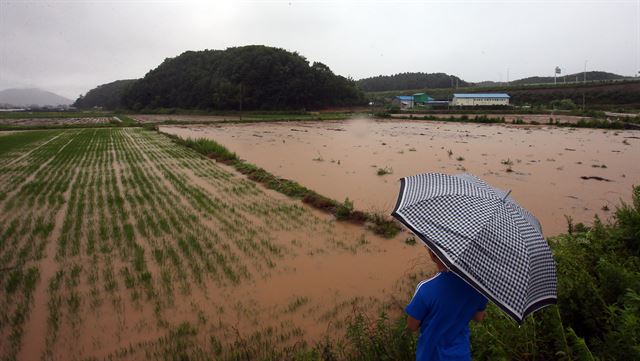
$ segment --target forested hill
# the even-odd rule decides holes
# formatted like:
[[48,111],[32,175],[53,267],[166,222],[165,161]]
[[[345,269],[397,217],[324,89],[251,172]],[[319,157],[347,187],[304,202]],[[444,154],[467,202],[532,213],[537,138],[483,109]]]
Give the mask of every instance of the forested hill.
[[462,87],[468,87],[470,84],[457,77],[443,73],[403,73],[387,76],[379,76],[357,80],[358,87],[364,91],[371,92],[397,90],[408,90],[426,88],[432,89],[437,88],[452,88],[453,86]]
[[130,79],[126,80],[119,80],[109,83],[101,85],[91,90],[85,95],[78,98],[73,105],[78,108],[85,109],[96,107],[101,107],[107,109],[118,109],[123,108],[122,98],[124,93],[131,85],[137,81],[137,79]]
[[[586,81],[593,81],[616,80],[624,79],[627,77],[612,73],[600,71],[591,71],[586,73]],[[515,85],[538,84],[543,84],[554,83],[554,76],[546,77],[535,76],[512,81],[510,84]],[[576,82],[576,78],[578,82],[579,82],[584,80],[585,74],[582,72],[574,74],[560,75],[557,78],[557,82],[564,82],[565,78],[567,82]]]
[[169,58],[132,85],[124,94],[123,101],[127,107],[136,110],[155,108],[169,108],[230,110],[245,109],[249,110],[316,109],[335,106],[359,105],[365,102],[364,95],[355,85],[354,81],[335,75],[325,64],[314,62],[311,66],[303,56],[282,49],[254,45],[220,50],[188,51],[174,58]]

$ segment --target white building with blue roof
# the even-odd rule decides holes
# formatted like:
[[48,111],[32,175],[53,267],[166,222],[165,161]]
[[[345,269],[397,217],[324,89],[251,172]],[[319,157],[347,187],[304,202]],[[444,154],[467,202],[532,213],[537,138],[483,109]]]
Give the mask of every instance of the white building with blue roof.
[[510,96],[505,93],[471,93],[473,94],[465,93],[454,93],[451,103],[452,106],[505,106],[509,105]]

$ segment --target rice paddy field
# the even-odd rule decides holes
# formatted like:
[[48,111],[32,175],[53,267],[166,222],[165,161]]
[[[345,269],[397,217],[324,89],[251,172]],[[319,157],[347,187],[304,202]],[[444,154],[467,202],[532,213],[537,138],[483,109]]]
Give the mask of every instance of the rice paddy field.
[[[416,247],[404,243],[406,232],[393,239],[381,239],[363,227],[339,222],[296,201],[274,193],[154,131],[137,128],[112,128],[104,129],[72,129],[16,132],[0,135],[0,360],[45,360],[236,359],[277,358],[273,350],[284,353],[328,337],[340,337],[353,310],[400,312],[417,280],[434,269]],[[408,260],[400,264],[389,259]]]

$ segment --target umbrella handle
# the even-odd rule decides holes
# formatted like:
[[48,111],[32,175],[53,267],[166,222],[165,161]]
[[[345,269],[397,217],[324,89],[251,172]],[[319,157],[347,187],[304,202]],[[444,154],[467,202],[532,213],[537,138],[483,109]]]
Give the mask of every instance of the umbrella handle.
[[502,201],[505,202],[507,197],[511,194],[512,190],[510,189],[503,198]]

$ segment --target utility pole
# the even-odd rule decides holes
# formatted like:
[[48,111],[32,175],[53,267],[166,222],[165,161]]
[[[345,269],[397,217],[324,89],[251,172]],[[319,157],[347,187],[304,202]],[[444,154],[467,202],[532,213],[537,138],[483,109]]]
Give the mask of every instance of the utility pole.
[[582,81],[586,84],[587,79],[586,75],[587,61],[588,60],[585,60],[584,65],[584,81]]
[[242,121],[242,110],[243,92],[243,86],[244,85],[240,84],[239,88],[239,96],[240,94],[239,101],[239,109],[240,115],[239,113],[240,121]]

